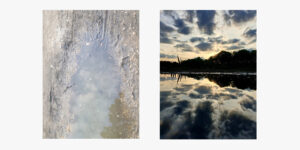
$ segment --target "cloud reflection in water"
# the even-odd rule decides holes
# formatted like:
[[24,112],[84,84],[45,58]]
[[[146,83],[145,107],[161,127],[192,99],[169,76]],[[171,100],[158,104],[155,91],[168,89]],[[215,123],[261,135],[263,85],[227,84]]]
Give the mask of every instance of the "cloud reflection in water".
[[192,74],[183,74],[179,75],[161,74],[160,77],[161,96],[160,101],[160,135],[161,139],[256,139],[256,75],[232,75]]

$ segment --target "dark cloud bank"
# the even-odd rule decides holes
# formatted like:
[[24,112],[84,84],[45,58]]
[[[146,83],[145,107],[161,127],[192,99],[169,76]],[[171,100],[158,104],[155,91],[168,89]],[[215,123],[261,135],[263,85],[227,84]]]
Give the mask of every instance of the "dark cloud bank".
[[200,30],[204,32],[204,33],[208,35],[212,35],[214,32],[215,27],[216,25],[214,21],[215,15],[216,15],[216,11],[214,10],[198,10],[197,12],[196,10],[196,14],[197,20],[198,18],[197,24]]
[[227,24],[231,25],[231,23],[239,24],[242,23],[247,22],[255,18],[256,16],[256,10],[229,10],[229,11],[224,13],[224,19]]
[[178,27],[178,31],[177,29],[178,33],[179,33],[187,35],[190,34],[190,28],[185,25],[187,24],[185,24],[183,19],[176,19],[175,22],[175,26]]

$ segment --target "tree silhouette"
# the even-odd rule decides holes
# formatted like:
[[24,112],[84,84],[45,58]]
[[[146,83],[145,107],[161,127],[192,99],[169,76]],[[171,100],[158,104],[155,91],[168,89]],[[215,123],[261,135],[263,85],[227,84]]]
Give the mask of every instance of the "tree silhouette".
[[162,61],[160,61],[160,71],[163,72],[170,72],[191,71],[195,72],[208,71],[212,71],[210,72],[218,71],[222,72],[223,71],[239,71],[256,72],[256,50],[249,51],[244,49],[231,53],[226,51],[222,51],[215,55],[207,59],[203,59],[199,57],[194,58],[192,59],[182,60],[178,57],[177,56],[178,62]]

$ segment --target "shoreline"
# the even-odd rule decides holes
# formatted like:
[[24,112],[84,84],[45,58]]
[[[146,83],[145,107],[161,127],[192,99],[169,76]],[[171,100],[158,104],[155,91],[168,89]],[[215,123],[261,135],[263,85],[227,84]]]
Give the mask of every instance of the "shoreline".
[[218,75],[256,75],[256,72],[200,72],[184,71],[178,71],[176,72],[160,72],[160,74],[196,74],[203,75],[207,74]]

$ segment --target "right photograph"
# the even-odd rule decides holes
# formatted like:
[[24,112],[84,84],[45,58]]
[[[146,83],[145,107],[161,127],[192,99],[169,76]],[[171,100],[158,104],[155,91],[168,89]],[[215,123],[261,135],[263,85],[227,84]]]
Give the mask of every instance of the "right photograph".
[[160,139],[257,139],[257,100],[256,95],[257,79],[256,75],[257,67],[257,55],[256,50],[257,28],[256,24],[257,16],[256,10],[161,10],[160,13]]

